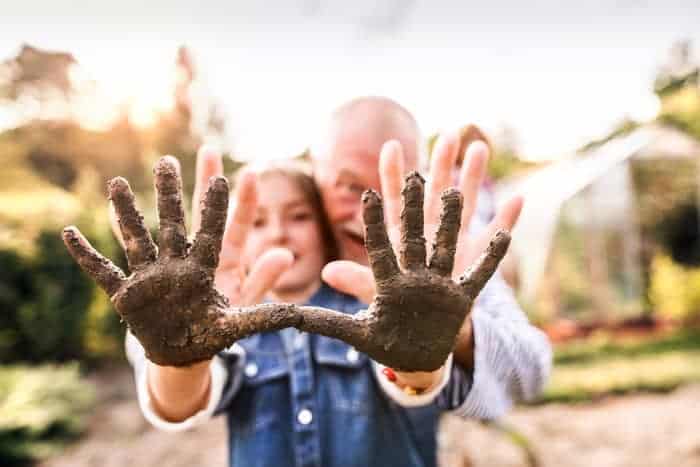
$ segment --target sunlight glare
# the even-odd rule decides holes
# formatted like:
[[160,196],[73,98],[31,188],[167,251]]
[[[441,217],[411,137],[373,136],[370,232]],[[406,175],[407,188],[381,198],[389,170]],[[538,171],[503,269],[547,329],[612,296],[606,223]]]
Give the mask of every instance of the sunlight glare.
[[154,60],[152,55],[146,54],[141,55],[133,51],[127,57],[113,54],[87,54],[78,58],[83,70],[75,73],[76,80],[84,84],[91,80],[93,87],[78,107],[78,119],[88,128],[106,128],[126,112],[131,122],[138,127],[146,128],[156,123],[159,115],[174,108],[174,93],[177,76],[174,64],[174,55],[167,53],[157,54],[160,59]]

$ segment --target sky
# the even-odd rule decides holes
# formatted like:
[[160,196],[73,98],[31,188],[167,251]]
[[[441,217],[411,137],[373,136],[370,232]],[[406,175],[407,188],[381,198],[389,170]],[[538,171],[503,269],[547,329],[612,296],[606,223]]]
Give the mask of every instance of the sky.
[[24,42],[43,48],[71,51],[107,94],[147,107],[161,104],[177,47],[183,44],[191,49],[208,92],[221,103],[228,118],[230,138],[227,148],[246,158],[278,158],[297,153],[315,140],[329,112],[343,101],[360,95],[384,95],[395,99],[414,113],[425,135],[474,122],[493,132],[506,125],[516,132],[521,153],[528,159],[557,158],[604,134],[625,117],[645,120],[653,117],[659,105],[651,91],[654,75],[674,42],[687,37],[700,46],[700,2],[696,0],[539,1],[501,0],[482,1],[376,0],[333,1],[315,0],[279,1],[148,1],[122,0],[118,2],[13,0],[4,2],[0,19],[0,58],[11,57]]

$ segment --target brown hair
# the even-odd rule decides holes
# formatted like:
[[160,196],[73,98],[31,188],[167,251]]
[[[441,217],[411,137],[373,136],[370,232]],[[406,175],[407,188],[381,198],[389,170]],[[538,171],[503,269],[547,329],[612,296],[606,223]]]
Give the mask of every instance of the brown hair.
[[484,142],[491,153],[493,149],[490,141],[479,127],[473,124],[469,124],[460,129],[460,143],[456,165],[460,167],[463,163],[466,155],[466,151],[471,143],[478,141]]
[[311,170],[309,164],[299,160],[289,160],[291,161],[276,162],[254,167],[256,174],[262,179],[274,175],[280,175],[288,179],[298,188],[305,200],[311,207],[316,212],[323,242],[323,246],[324,258],[326,263],[336,260],[339,256],[336,241],[323,205],[320,192],[311,174]]

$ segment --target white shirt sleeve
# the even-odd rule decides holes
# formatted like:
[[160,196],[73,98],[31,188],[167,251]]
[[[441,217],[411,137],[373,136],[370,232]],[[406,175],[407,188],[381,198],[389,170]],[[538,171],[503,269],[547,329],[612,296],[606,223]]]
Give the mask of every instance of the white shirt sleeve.
[[518,400],[528,401],[537,397],[543,388],[551,371],[552,353],[549,341],[545,334],[531,324],[517,302],[511,289],[497,272],[482,291],[472,313],[473,333],[475,343],[474,354],[474,366],[470,390],[463,404],[453,412],[461,416],[489,419],[497,418],[505,413]]
[[206,422],[211,419],[220,402],[228,374],[226,366],[220,357],[215,356],[210,367],[211,376],[209,399],[207,406],[190,417],[180,422],[170,422],[162,418],[155,410],[152,403],[147,383],[147,374],[148,368],[143,347],[131,333],[127,332],[126,340],[127,358],[133,366],[139,406],[144,416],[154,427],[166,431],[183,431]]
[[407,394],[395,384],[387,379],[382,372],[385,366],[373,361],[372,362],[375,377],[381,389],[391,400],[404,407],[418,407],[431,404],[438,396],[449,381],[452,372],[453,358],[451,353],[447,359],[445,364],[440,382],[428,391],[414,395]]
[[[452,381],[464,387],[470,382],[469,391],[453,388],[451,394],[466,394],[465,401],[452,412],[464,417],[491,419],[501,417],[517,400],[529,401],[538,396],[547,382],[552,364],[552,350],[547,336],[531,324],[516,299],[512,289],[497,270],[478,296],[471,314],[474,343],[474,366],[470,381]],[[493,213],[493,193],[481,187],[476,215],[472,218],[469,228],[470,235],[477,235],[485,231]]]

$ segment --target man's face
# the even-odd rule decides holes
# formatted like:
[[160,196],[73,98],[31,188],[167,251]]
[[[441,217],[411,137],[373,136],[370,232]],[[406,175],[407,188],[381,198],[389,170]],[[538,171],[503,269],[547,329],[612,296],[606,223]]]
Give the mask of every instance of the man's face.
[[368,259],[364,243],[364,224],[362,218],[362,208],[361,197],[364,190],[371,189],[381,193],[379,166],[380,153],[384,143],[390,139],[398,140],[404,150],[404,167],[406,171],[415,170],[417,163],[417,137],[414,130],[410,127],[397,129],[383,136],[367,135],[362,128],[339,132],[327,148],[328,153],[314,158],[314,176],[321,192],[325,209],[336,239],[341,259],[354,261],[368,266]]
[[362,193],[369,188],[380,192],[379,161],[380,147],[366,148],[362,141],[339,142],[331,147],[332,154],[315,161],[314,169],[316,181],[320,189],[325,209],[337,242],[341,259],[354,261],[364,265],[369,264],[364,244],[364,225],[362,220],[361,199]]

